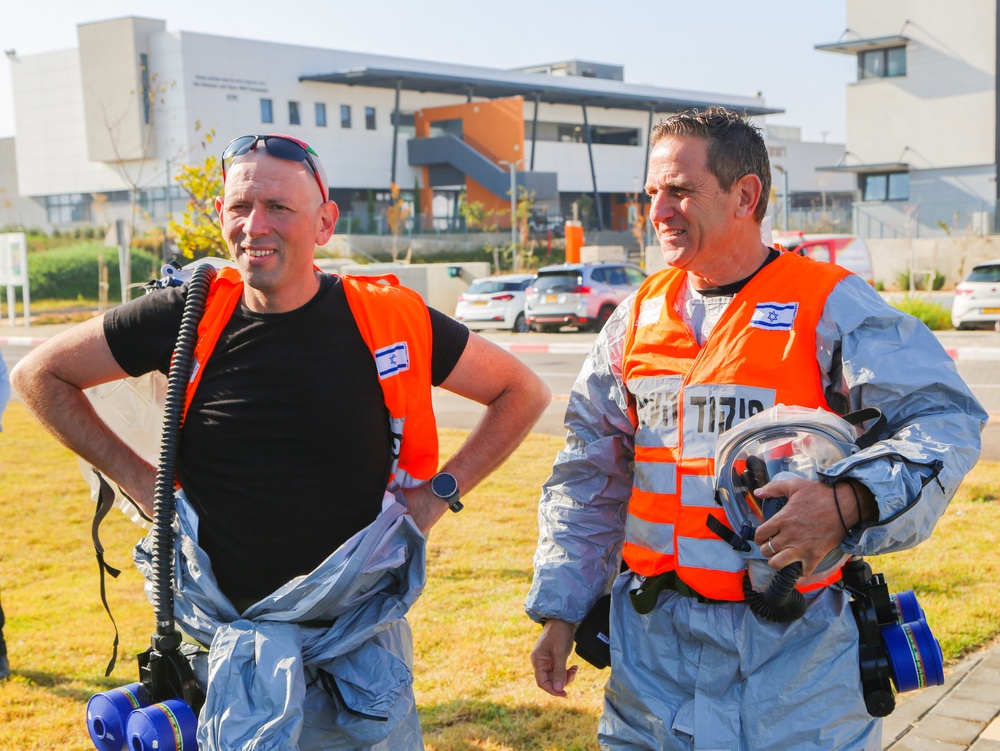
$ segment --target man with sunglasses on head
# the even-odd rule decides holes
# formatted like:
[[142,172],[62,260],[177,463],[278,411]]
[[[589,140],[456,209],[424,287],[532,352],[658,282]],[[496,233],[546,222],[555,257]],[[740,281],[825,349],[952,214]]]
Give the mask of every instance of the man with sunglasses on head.
[[[424,537],[445,512],[462,509],[460,499],[502,463],[526,435],[551,398],[543,382],[516,358],[424,304],[414,292],[395,285],[323,273],[314,266],[314,249],[331,239],[338,216],[319,157],[309,145],[286,135],[237,137],[223,153],[224,196],[215,200],[224,238],[237,269],[223,269],[212,283],[201,324],[177,459],[178,526],[175,611],[183,631],[210,649],[206,701],[198,723],[201,749],[257,747],[423,749],[412,689],[412,645],[404,614],[423,588]],[[23,359],[12,375],[25,404],[61,441],[117,483],[149,517],[153,514],[155,469],[120,440],[95,414],[83,389],[156,370],[168,372],[188,288],[187,284],[156,291],[53,338]],[[440,467],[430,387],[434,384],[487,406],[482,418],[456,453]],[[148,573],[148,539],[136,551],[137,565]]]

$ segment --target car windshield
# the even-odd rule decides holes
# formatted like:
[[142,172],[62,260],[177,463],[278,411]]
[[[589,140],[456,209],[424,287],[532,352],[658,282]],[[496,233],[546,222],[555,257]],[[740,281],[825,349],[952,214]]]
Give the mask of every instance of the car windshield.
[[978,282],[995,283],[1000,282],[1000,264],[994,264],[990,265],[985,265],[973,268],[966,281],[971,282]]
[[523,282],[511,281],[489,280],[479,280],[472,283],[466,292],[469,294],[490,294],[509,291],[518,291],[524,288]]
[[567,291],[582,285],[582,276],[574,271],[569,272],[541,272],[538,277],[534,282],[534,287],[541,290],[558,291]]

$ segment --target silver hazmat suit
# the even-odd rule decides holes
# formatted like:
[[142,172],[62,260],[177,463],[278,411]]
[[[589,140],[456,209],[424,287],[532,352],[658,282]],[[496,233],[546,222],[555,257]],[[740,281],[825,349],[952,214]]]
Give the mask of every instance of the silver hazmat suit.
[[[207,694],[199,719],[198,739],[200,751],[341,751],[363,749],[374,751],[415,751],[424,749],[412,688],[412,635],[404,616],[423,589],[425,578],[425,540],[402,505],[388,495],[379,518],[349,539],[311,573],[293,580],[240,615],[221,591],[212,574],[210,560],[197,543],[197,514],[179,491],[175,529],[175,618],[185,634],[211,649],[195,663],[196,676]],[[134,560],[151,590],[152,558],[150,534],[135,547]]]
[[[631,490],[635,427],[629,417],[630,394],[621,374],[623,343],[634,296],[623,302],[597,339],[572,390],[566,414],[567,440],[542,491],[533,582],[524,608],[539,623],[551,617],[578,624],[598,598],[611,589],[611,670],[599,732],[601,748],[618,749],[881,749],[881,721],[868,716],[862,697],[858,659],[858,635],[845,590],[839,584],[805,595],[810,605],[804,618],[787,625],[758,620],[743,603],[706,604],[667,590],[649,616],[636,613],[627,598],[635,575],[619,572],[627,505]],[[872,405],[884,411],[890,437],[827,468],[825,477],[861,480],[876,496],[880,519],[852,532],[841,545],[846,554],[868,556],[913,547],[928,537],[962,479],[978,458],[987,415],[958,375],[953,362],[930,331],[921,322],[887,305],[867,283],[852,275],[840,281],[828,298],[818,327],[816,359],[828,405],[840,415]]]

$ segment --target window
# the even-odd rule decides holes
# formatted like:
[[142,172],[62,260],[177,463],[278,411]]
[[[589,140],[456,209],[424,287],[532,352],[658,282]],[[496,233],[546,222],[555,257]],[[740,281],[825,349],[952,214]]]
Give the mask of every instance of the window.
[[46,196],[46,204],[48,221],[53,224],[58,224],[87,221],[91,220],[91,208],[92,195],[88,194],[63,194]]
[[149,125],[150,119],[150,109],[151,105],[150,90],[150,79],[148,67],[148,56],[145,54],[140,54],[140,65],[142,81],[142,91],[144,107],[144,123]]
[[394,111],[390,113],[390,122],[393,127],[397,129],[399,134],[405,137],[415,137],[415,118],[413,113],[397,112]]
[[[587,139],[586,131],[582,124],[569,123],[539,122],[535,131],[535,137],[537,141],[552,141],[568,143],[585,143]],[[613,126],[590,125],[590,136],[592,144],[619,145],[634,146],[639,145],[641,138],[639,130],[634,128]]]
[[376,130],[376,112],[374,107],[365,107],[365,117],[366,129],[371,130]]
[[644,273],[636,269],[629,267],[624,268],[629,285],[638,286],[642,284],[646,277]]
[[351,119],[351,105],[342,104],[340,107],[340,117],[341,127],[347,129],[352,128]]
[[832,261],[830,245],[823,243],[818,243],[803,249],[803,254],[816,261],[824,262],[828,263]]
[[908,188],[908,172],[895,172],[891,173],[875,173],[862,175],[860,179],[860,187],[863,201],[904,200],[909,199]]
[[268,98],[261,98],[260,102],[261,114],[261,119],[262,123],[273,123],[273,111],[272,100]]
[[315,121],[317,127],[327,127],[327,122],[326,107],[325,103],[316,102],[315,105]]
[[294,101],[288,101],[289,121],[289,125],[301,125],[299,106],[299,103]]
[[614,267],[608,270],[608,283],[615,286],[624,286],[628,284],[627,278],[623,267]]
[[596,283],[605,284],[610,283],[609,275],[609,270],[602,268],[594,268],[591,273],[591,282]]
[[858,54],[858,79],[863,79],[906,76],[906,46],[888,48],[864,51]]

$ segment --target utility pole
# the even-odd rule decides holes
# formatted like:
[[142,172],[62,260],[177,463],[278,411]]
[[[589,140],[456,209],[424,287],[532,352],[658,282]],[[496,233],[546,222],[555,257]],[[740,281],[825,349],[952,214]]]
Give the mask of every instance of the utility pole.
[[511,242],[512,248],[517,246],[516,210],[517,198],[517,187],[516,180],[517,168],[525,161],[523,159],[512,162],[503,160],[499,160],[499,164],[509,167],[510,181],[511,226]]
[[783,167],[774,163],[772,166],[783,174],[783,205],[782,209],[783,213],[783,227],[786,232],[790,231],[788,211],[789,199],[789,178],[787,170]]

